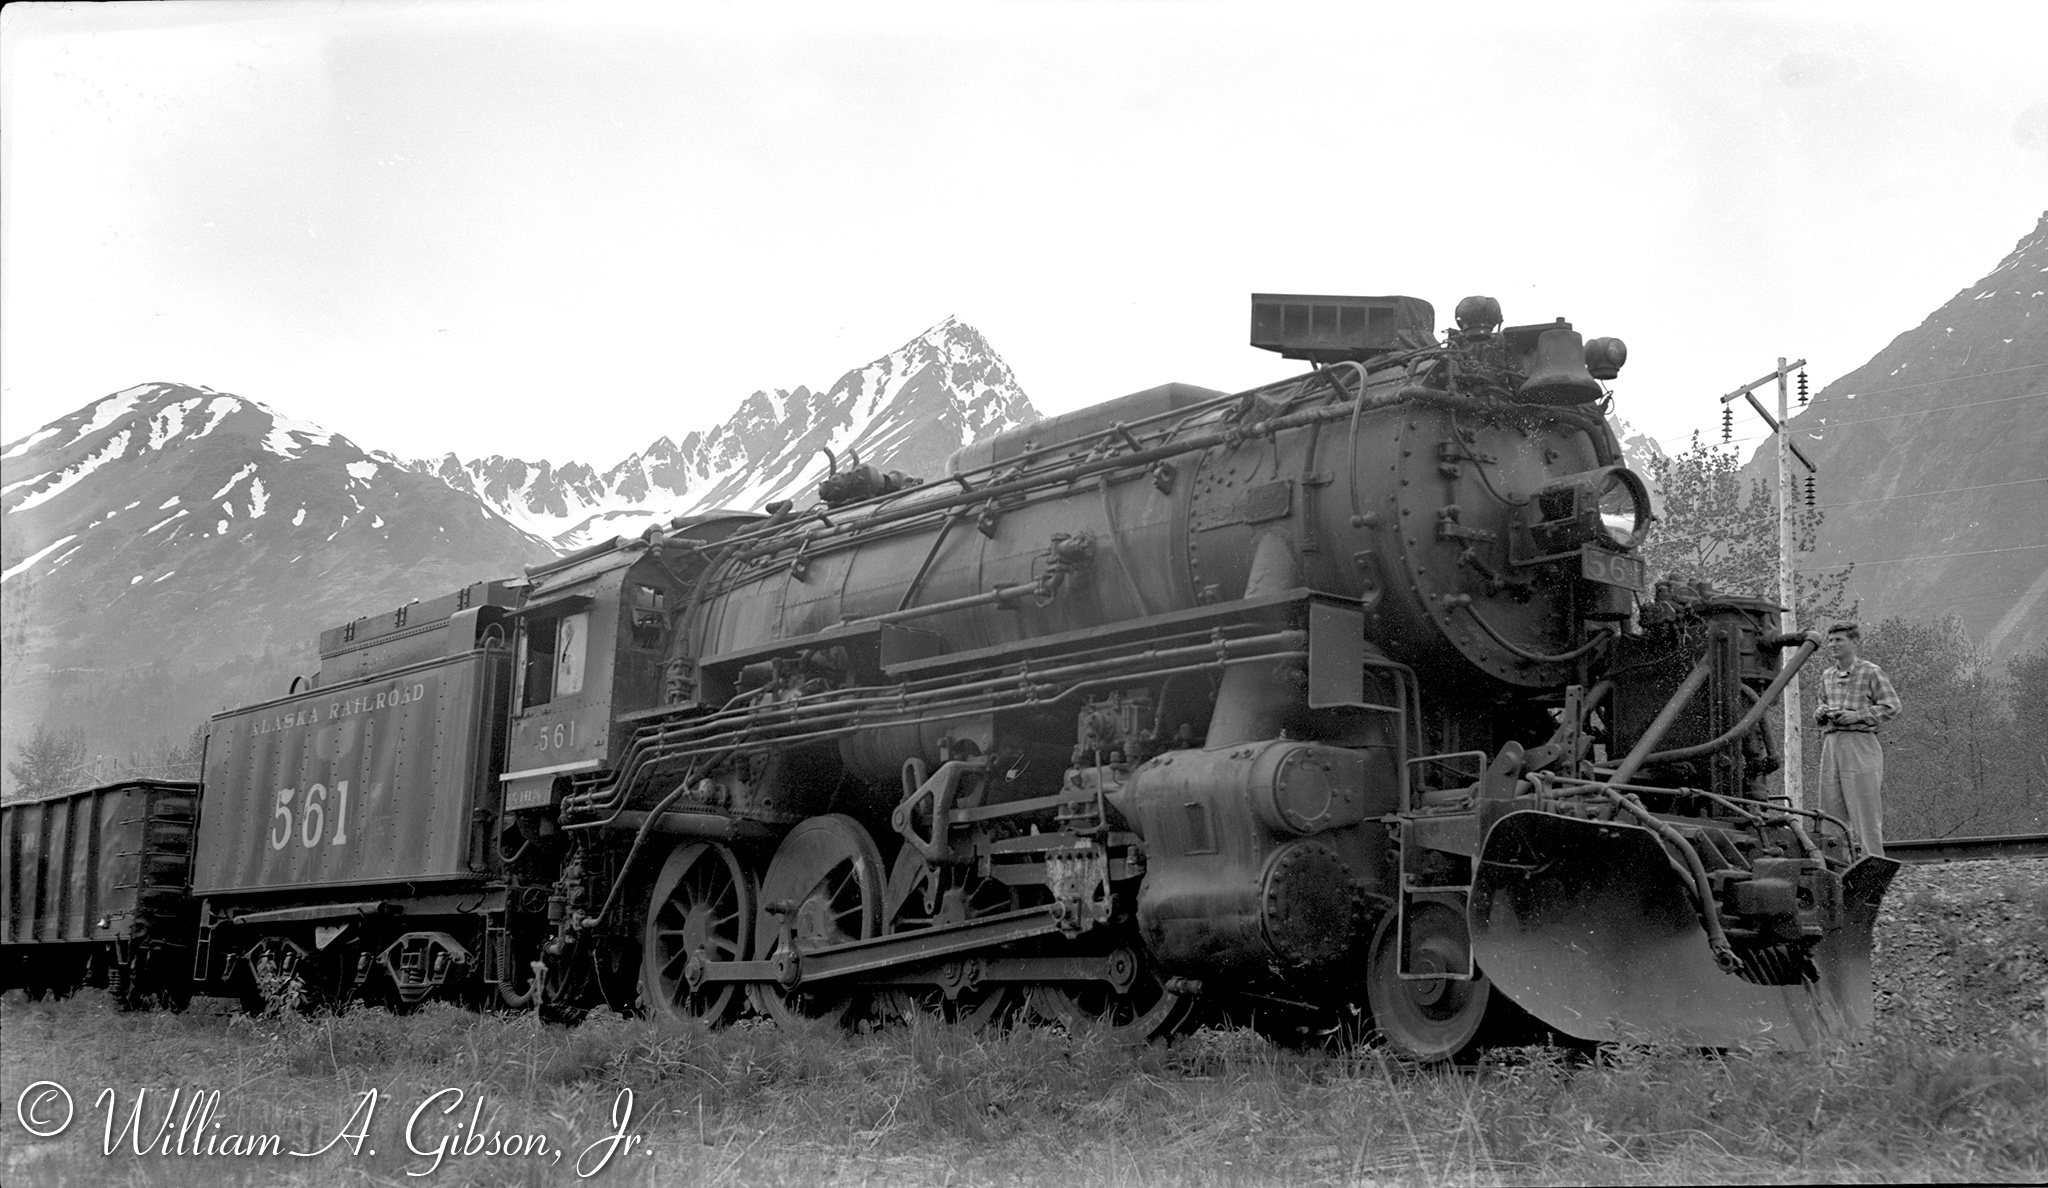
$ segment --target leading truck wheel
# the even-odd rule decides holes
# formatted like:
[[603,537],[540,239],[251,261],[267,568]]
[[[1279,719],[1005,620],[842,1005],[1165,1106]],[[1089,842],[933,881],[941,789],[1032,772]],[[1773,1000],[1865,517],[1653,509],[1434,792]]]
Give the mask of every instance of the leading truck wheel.
[[[1376,933],[1368,966],[1367,993],[1376,1028],[1391,1046],[1415,1060],[1432,1063],[1457,1059],[1475,1049],[1494,996],[1490,981],[1475,969],[1470,980],[1450,977],[1401,978],[1398,913],[1388,913]],[[1460,913],[1441,903],[1414,904],[1407,915],[1412,973],[1444,973],[1463,969],[1471,958],[1465,921]]]
[[752,945],[757,904],[752,877],[729,848],[712,842],[680,846],[670,854],[653,884],[643,934],[642,1000],[656,1017],[718,1024],[729,1016],[739,997],[739,982],[705,982],[692,991],[688,976],[691,961],[744,961]]
[[[789,938],[799,959],[803,953],[876,936],[880,931],[885,878],[878,849],[866,830],[853,817],[830,814],[804,820],[783,839],[761,883],[753,946],[755,960],[777,960]],[[772,983],[751,983],[750,998],[756,1008],[787,1025],[804,1016],[846,1022],[856,1002],[852,994],[827,981],[822,987],[785,989]]]

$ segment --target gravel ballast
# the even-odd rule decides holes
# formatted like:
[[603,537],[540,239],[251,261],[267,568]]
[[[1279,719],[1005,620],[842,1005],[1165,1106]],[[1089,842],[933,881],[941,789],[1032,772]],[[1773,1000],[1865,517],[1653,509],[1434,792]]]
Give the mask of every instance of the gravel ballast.
[[2017,1032],[2048,1044],[2048,899],[2048,859],[2015,859],[1906,866],[1898,875],[1880,910],[1873,961],[1878,1031],[1888,1034],[1910,1033],[1948,1046]]

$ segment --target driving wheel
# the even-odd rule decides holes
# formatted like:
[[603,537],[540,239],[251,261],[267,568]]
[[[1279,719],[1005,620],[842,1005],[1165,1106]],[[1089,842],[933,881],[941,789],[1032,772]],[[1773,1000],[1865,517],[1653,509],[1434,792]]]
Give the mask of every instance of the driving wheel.
[[1112,969],[1119,974],[1121,987],[1107,983],[1049,983],[1033,987],[1028,1001],[1032,1014],[1046,1020],[1060,1022],[1071,1027],[1099,1027],[1118,1042],[1140,1044],[1171,1035],[1184,1025],[1193,1012],[1194,998],[1167,990],[1163,983],[1131,947],[1117,949],[1110,957]]
[[727,1018],[738,1001],[739,982],[703,982],[693,991],[689,978],[692,962],[744,960],[752,944],[757,906],[752,877],[729,847],[715,843],[696,843],[678,847],[669,856],[653,883],[643,932],[642,997],[647,1009],[658,1017],[701,1020],[715,1024]]
[[[893,916],[888,931],[891,935],[958,923],[1015,910],[1022,904],[1016,889],[996,879],[980,876],[970,867],[934,866],[925,863],[908,845],[898,857],[898,873],[914,883]],[[1002,1023],[1022,998],[1016,984],[983,982],[977,977],[984,966],[974,957],[944,963],[931,972],[932,985],[889,989],[874,996],[876,1015],[900,1020],[922,1015],[979,1027]]]
[[[863,826],[844,814],[829,814],[804,820],[783,839],[762,881],[752,947],[755,960],[780,960],[787,944],[793,946],[796,956],[879,935],[884,876],[879,851]],[[773,983],[750,983],[750,999],[757,1009],[785,1023],[805,1016],[844,1022],[855,1006],[855,995],[827,981],[821,987],[788,989]]]

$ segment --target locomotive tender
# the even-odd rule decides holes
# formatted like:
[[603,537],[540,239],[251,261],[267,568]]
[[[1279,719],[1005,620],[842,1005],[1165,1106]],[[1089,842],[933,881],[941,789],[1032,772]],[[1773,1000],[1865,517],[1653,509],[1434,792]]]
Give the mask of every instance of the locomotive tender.
[[[1492,298],[1466,298],[1440,338],[1430,304],[1416,299],[1254,295],[1252,344],[1311,362],[1309,372],[1236,395],[1170,383],[967,445],[925,482],[835,458],[812,507],[696,516],[322,634],[322,669],[303,692],[216,717],[210,727],[185,915],[149,934],[189,962],[189,989],[248,997],[283,976],[317,998],[465,996],[573,1015],[601,1004],[719,1022],[748,1006],[778,1018],[928,1011],[983,1021],[1021,1010],[1156,1037],[1208,1002],[1270,1022],[1339,1018],[1363,1008],[1390,1043],[1421,1059],[1446,1059],[1532,1021],[1588,1041],[1632,1035],[1805,1046],[1870,1019],[1870,927],[1896,864],[1856,852],[1841,822],[1767,797],[1778,756],[1763,718],[1815,645],[1780,633],[1771,603],[1647,582],[1637,551],[1651,518],[1645,484],[1625,467],[1603,413],[1626,348],[1557,323],[1506,327]],[[60,895],[10,816],[3,850],[8,977],[22,982],[44,933],[18,925]],[[129,947],[105,950],[121,986],[174,990],[186,971],[160,954],[139,977]]]

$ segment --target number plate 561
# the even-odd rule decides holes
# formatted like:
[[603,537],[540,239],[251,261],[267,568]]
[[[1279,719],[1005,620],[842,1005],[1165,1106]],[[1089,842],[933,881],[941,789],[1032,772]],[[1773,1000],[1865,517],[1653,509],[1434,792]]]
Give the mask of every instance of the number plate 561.
[[1618,554],[1588,545],[1581,548],[1582,576],[1586,579],[1638,591],[1646,589],[1644,562],[1639,559]]

